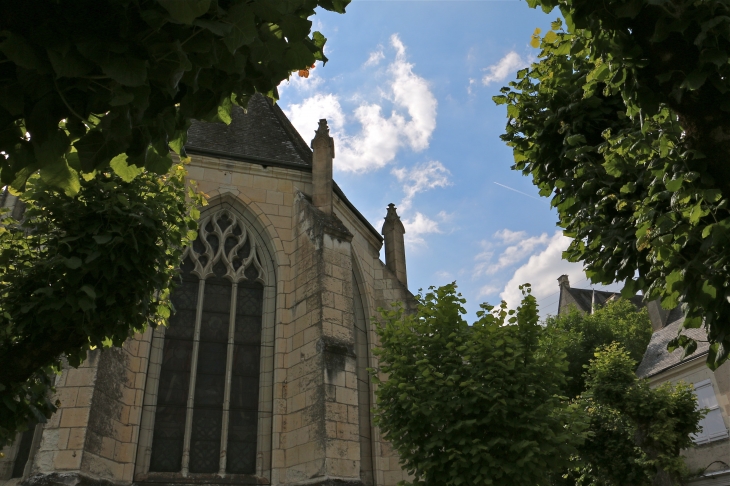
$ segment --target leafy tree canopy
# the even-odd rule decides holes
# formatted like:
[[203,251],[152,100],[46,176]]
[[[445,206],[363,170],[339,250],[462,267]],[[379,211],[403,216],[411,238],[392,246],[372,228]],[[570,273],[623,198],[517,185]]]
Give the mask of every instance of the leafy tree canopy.
[[615,342],[621,345],[636,363],[640,362],[651,338],[652,329],[646,308],[637,309],[629,300],[621,299],[608,303],[591,314],[584,314],[573,308],[569,313],[557,316],[551,316],[546,319],[546,326],[559,332],[564,340],[564,348],[567,355],[568,367],[568,380],[565,391],[566,396],[573,398],[585,391],[585,372],[598,349]]
[[[634,373],[637,363],[619,342],[610,342],[611,337],[627,340],[644,335],[648,319],[628,302],[617,301],[592,320],[574,313],[550,320],[548,326],[538,326],[535,300],[529,293],[529,286],[523,287],[524,298],[519,309],[508,311],[504,302],[497,308],[484,304],[472,327],[462,319],[464,301],[453,283],[418,297],[418,310],[408,315],[397,303],[392,311],[381,310],[381,319],[376,328],[381,346],[374,351],[380,359],[380,370],[371,370],[376,387],[375,421],[398,452],[403,465],[414,477],[413,485],[474,485],[519,484],[565,486],[673,486],[685,471],[680,451],[691,445],[690,434],[696,433],[704,412],[696,409],[697,401],[690,386],[666,384],[653,389]],[[566,385],[566,376],[577,362],[585,373],[579,395],[569,400],[562,395]],[[565,336],[583,338],[578,343],[590,348],[590,355]],[[604,327],[613,319],[617,326],[612,332]],[[635,354],[644,354],[636,342]]]
[[[518,73],[518,79],[494,99],[499,104],[506,104],[509,120],[503,139],[514,149],[515,168],[532,177],[543,196],[553,195],[552,204],[558,209],[559,224],[573,241],[564,255],[571,261],[582,261],[593,282],[626,281],[627,296],[642,290],[648,299],[660,298],[667,309],[686,302],[688,313],[683,328],[707,326],[711,346],[707,364],[714,369],[727,359],[730,348],[730,164],[730,103],[727,92],[730,87],[730,3],[726,0],[607,0],[601,3],[588,0],[528,0],[529,5],[549,12],[558,7],[567,25],[564,30],[559,19],[542,39],[537,31],[532,44],[541,47],[538,62]],[[685,352],[693,352],[697,343],[674,341],[685,346]]]
[[378,388],[375,421],[398,452],[405,468],[415,476],[414,484],[447,485],[548,484],[549,471],[564,471],[582,438],[582,423],[574,408],[559,396],[565,381],[566,362],[558,341],[540,337],[547,332],[539,325],[536,302],[525,286],[523,304],[515,311],[483,305],[477,321],[471,326],[462,318],[464,301],[452,283],[419,296],[418,312],[408,315],[401,306],[381,313],[382,323],[376,327],[382,348],[374,350],[380,359],[380,374],[372,373]]
[[620,344],[614,343],[598,350],[587,371],[586,378],[587,389],[578,400],[590,422],[588,438],[579,448],[577,459],[581,465],[569,471],[559,483],[580,486],[669,486],[681,484],[681,478],[687,471],[679,451],[692,445],[690,434],[699,432],[698,424],[704,414],[704,410],[699,410],[691,386],[681,383],[675,386],[665,383],[656,388],[651,388],[646,380],[637,378],[634,373],[636,362]]
[[230,109],[235,103],[244,107],[252,93],[261,92],[277,98],[276,86],[294,71],[309,69],[316,61],[327,62],[323,50],[326,39],[320,32],[311,33],[311,18],[317,7],[343,13],[350,0],[30,0],[20,5],[13,2],[0,2],[0,152],[0,181],[22,191],[28,178],[38,170],[45,182],[75,195],[81,184],[77,171],[88,174],[111,166],[125,172],[130,165],[164,175],[172,165],[169,147],[183,157],[186,132],[191,119],[230,122]]
[[86,357],[87,351],[95,347],[119,346],[134,332],[141,332],[149,325],[165,323],[171,312],[170,292],[184,245],[196,236],[198,212],[194,204],[203,202],[185,184],[185,169],[179,164],[165,177],[145,171],[126,181],[111,172],[100,172],[87,180],[81,178],[78,194],[71,198],[34,175],[23,197],[28,205],[23,223],[19,224],[6,217],[0,226],[0,388],[0,446],[7,445],[32,418],[42,422],[57,408],[49,399],[52,382],[48,375],[59,368],[62,354],[71,366],[78,366]]

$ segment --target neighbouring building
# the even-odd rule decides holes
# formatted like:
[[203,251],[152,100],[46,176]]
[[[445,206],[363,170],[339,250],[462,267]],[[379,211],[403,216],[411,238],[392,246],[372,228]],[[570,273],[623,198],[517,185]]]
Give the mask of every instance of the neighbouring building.
[[[559,290],[558,315],[566,314],[573,308],[577,309],[579,312],[591,314],[593,311],[609,302],[617,299],[621,297],[621,292],[604,291],[592,289],[571,288],[568,275],[563,275],[558,278]],[[638,308],[643,305],[641,296],[637,295],[630,299]]]
[[728,433],[730,426],[730,361],[726,362],[713,372],[707,367],[706,362],[709,346],[705,329],[684,329],[682,333],[696,340],[698,345],[694,353],[682,359],[682,349],[677,349],[670,353],[667,349],[668,342],[675,338],[684,320],[684,316],[680,308],[667,311],[656,305],[656,312],[652,322],[655,331],[637,371],[637,375],[648,380],[651,386],[655,386],[667,382],[676,383],[682,381],[693,385],[698,399],[698,406],[707,410],[707,414],[700,423],[702,430],[698,435],[693,436],[694,446],[681,452],[693,478],[688,482],[693,486],[730,486],[730,437]]
[[[694,353],[682,359],[682,348],[669,353],[666,346],[677,334],[684,320],[684,315],[680,306],[669,311],[662,308],[658,301],[643,303],[640,294],[630,300],[638,307],[646,305],[654,332],[643,358],[637,370],[637,375],[648,380],[652,387],[667,382],[676,383],[682,381],[693,385],[700,407],[707,409],[707,414],[701,422],[702,432],[693,438],[695,446],[682,452],[685,462],[693,477],[689,482],[692,486],[730,486],[730,437],[728,433],[730,426],[730,360],[713,372],[705,365],[709,346],[705,329],[690,329],[681,331],[699,342]],[[599,306],[620,297],[620,293],[571,288],[567,275],[563,275],[558,280],[560,288],[559,314],[568,313],[572,306],[585,313],[591,313]]]
[[[370,320],[378,308],[399,300],[411,308],[415,301],[407,288],[403,238],[404,228],[393,205],[389,206],[381,234],[353,207],[331,177],[335,146],[325,120],[320,121],[310,148],[277,106],[258,94],[251,99],[247,112],[236,108],[230,125],[195,122],[189,132],[187,150],[192,158],[188,173],[210,200],[202,211],[198,241],[187,250],[181,265],[181,283],[172,297],[177,310],[168,326],[131,337],[122,348],[91,352],[82,367],[65,369],[55,384],[61,407],[49,420],[20,435],[0,460],[0,485],[146,485],[231,484],[393,486],[406,477],[393,450],[370,420],[374,394],[367,369],[377,365],[371,349],[377,339]],[[4,197],[6,207],[16,206],[14,196]],[[378,258],[384,242],[386,263]]]

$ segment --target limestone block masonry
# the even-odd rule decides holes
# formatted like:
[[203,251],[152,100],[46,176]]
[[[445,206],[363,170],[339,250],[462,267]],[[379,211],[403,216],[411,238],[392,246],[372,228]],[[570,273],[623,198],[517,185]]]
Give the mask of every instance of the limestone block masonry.
[[[255,474],[149,473],[149,454],[155,431],[153,421],[159,383],[159,365],[165,330],[152,330],[130,337],[122,348],[92,352],[81,367],[65,369],[57,381],[56,394],[62,405],[47,423],[38,426],[23,474],[11,479],[9,457],[17,456],[17,447],[5,449],[6,463],[0,463],[0,485],[128,485],[229,484],[394,486],[408,477],[400,467],[397,455],[370,421],[369,411],[376,397],[363,367],[378,368],[371,349],[379,343],[369,318],[397,300],[412,309],[415,303],[405,284],[405,256],[401,240],[395,254],[404,263],[392,271],[379,259],[383,239],[344,196],[330,177],[334,143],[321,124],[311,152],[277,106],[258,96],[252,99],[247,112],[235,112],[231,126],[197,123],[191,127],[189,176],[208,197],[209,205],[202,210],[202,219],[223,208],[238,216],[256,240],[259,258],[273,277],[265,283],[258,419]],[[324,180],[313,181],[312,161],[325,160]]]

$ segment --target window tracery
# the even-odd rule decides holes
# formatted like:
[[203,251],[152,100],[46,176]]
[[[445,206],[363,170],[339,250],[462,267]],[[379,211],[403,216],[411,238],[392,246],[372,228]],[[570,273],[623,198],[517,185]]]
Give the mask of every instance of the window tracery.
[[242,218],[228,209],[218,209],[200,221],[198,239],[184,251],[181,267],[181,281],[171,297],[176,310],[171,318],[160,352],[158,377],[147,472],[152,473],[175,473],[184,476],[199,474],[260,474],[259,420],[262,343],[262,317],[264,313],[264,289],[269,277],[262,263],[260,246]]

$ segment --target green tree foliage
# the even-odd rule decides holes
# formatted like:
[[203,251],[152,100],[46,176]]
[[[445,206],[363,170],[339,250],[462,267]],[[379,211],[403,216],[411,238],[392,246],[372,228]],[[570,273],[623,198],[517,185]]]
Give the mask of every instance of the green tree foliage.
[[168,146],[185,158],[184,144],[191,119],[229,122],[232,104],[245,106],[250,96],[259,91],[275,98],[277,85],[296,71],[309,69],[316,61],[327,62],[323,50],[326,39],[318,32],[311,33],[311,18],[317,7],[344,13],[348,0],[29,0],[25,2],[0,2],[0,152],[0,181],[21,191],[30,175],[40,170],[41,179],[72,194],[79,190],[79,174],[107,169],[113,159],[117,165],[131,165],[164,175],[173,164]]
[[[648,299],[661,298],[664,308],[672,308],[682,301],[689,306],[684,328],[707,326],[711,346],[707,364],[714,369],[726,359],[730,350],[730,273],[728,269],[730,241],[730,103],[727,92],[730,87],[730,3],[726,0],[608,0],[601,3],[587,0],[527,0],[531,7],[541,6],[547,13],[558,7],[568,27],[564,31],[559,20],[541,40],[536,34],[534,45],[541,46],[538,62],[518,73],[518,78],[494,100],[507,106],[509,120],[503,139],[514,149],[515,168],[532,177],[543,196],[553,195],[552,204],[558,210],[560,226],[573,241],[564,255],[571,261],[582,261],[593,282],[626,281],[627,296],[641,289]],[[691,353],[697,344],[687,339],[673,342]]]
[[525,286],[523,304],[515,311],[483,305],[476,322],[471,326],[462,318],[464,301],[452,283],[421,296],[416,314],[406,314],[401,306],[381,313],[382,322],[377,328],[382,348],[374,350],[380,359],[380,370],[388,379],[380,379],[378,372],[372,375],[378,386],[375,421],[398,452],[405,468],[415,475],[415,484],[456,485],[548,484],[546,474],[550,471],[560,471],[567,467],[570,456],[582,439],[580,420],[576,420],[576,410],[559,396],[565,381],[566,363],[558,341],[540,338],[546,331],[539,325],[536,302]]
[[594,314],[584,314],[573,308],[569,313],[557,316],[551,316],[546,319],[546,326],[559,332],[565,341],[564,345],[568,363],[568,382],[564,393],[569,397],[578,397],[585,389],[585,371],[598,349],[614,342],[620,343],[637,364],[641,361],[652,334],[652,329],[646,308],[638,309],[627,299],[619,299],[595,310]]
[[699,432],[698,424],[705,412],[696,409],[697,402],[691,387],[682,383],[675,386],[666,383],[652,389],[646,380],[638,379],[634,373],[636,362],[617,342],[599,350],[590,364],[586,376],[587,391],[578,400],[590,421],[590,433],[587,440],[579,447],[578,457],[582,465],[570,471],[561,483],[585,486],[668,486],[678,484],[686,469],[679,451],[692,445],[690,434]]
[[28,204],[23,224],[5,218],[0,226],[0,396],[0,446],[7,444],[30,419],[45,420],[57,407],[49,399],[51,383],[49,373],[59,368],[62,354],[71,366],[78,366],[91,348],[122,344],[131,334],[164,323],[171,313],[170,292],[184,246],[196,233],[198,212],[194,205],[202,201],[185,184],[185,169],[179,164],[168,175],[162,176],[146,171],[126,181],[112,172],[101,172],[80,182],[78,194],[72,198],[34,176],[23,198]]

